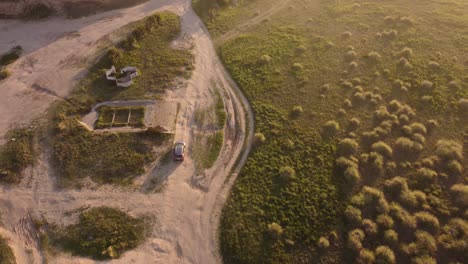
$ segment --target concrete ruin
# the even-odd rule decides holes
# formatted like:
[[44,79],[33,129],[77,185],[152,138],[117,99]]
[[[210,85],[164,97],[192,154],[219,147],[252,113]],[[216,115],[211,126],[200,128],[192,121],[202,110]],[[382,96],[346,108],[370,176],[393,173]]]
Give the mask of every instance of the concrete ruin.
[[117,86],[119,87],[123,87],[125,88],[131,86],[133,83],[133,79],[137,77],[139,75],[136,67],[128,66],[125,67],[120,70],[120,74],[125,76],[118,78],[117,77],[117,72],[114,66],[112,66],[111,69],[107,70],[105,76],[106,74],[106,79],[111,81],[115,81]]

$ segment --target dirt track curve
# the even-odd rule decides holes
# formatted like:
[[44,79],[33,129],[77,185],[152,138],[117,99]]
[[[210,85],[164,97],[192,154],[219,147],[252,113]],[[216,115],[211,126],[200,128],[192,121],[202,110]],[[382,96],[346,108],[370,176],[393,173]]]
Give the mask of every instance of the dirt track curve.
[[[7,81],[0,83],[0,116],[5,117],[0,125],[0,136],[21,119],[25,124],[41,114],[53,101],[66,96],[89,63],[86,59],[97,51],[97,46],[112,32],[126,24],[158,11],[170,10],[182,16],[182,34],[178,41],[189,41],[193,44],[195,57],[195,69],[187,85],[167,92],[165,99],[180,103],[175,140],[184,140],[190,146],[195,133],[204,133],[194,122],[195,109],[205,109],[213,103],[212,87],[219,87],[229,116],[225,130],[225,141],[220,155],[212,168],[201,174],[196,174],[193,160],[188,156],[183,164],[169,163],[142,176],[141,182],[148,182],[155,177],[165,179],[165,186],[162,192],[149,194],[143,191],[145,186],[135,191],[108,186],[78,190],[57,190],[54,186],[54,175],[50,169],[47,156],[42,155],[37,165],[27,171],[27,178],[15,188],[0,187],[0,209],[4,226],[0,228],[0,234],[8,237],[16,255],[18,263],[44,263],[44,257],[39,249],[37,232],[32,226],[31,218],[44,217],[49,221],[62,224],[69,224],[77,220],[76,214],[68,214],[78,209],[91,206],[108,206],[120,208],[134,215],[149,213],[157,217],[154,229],[145,243],[136,249],[128,252],[112,263],[200,263],[207,264],[220,262],[217,245],[217,229],[221,209],[240,168],[245,161],[250,150],[254,124],[253,115],[246,99],[226,72],[219,60],[208,32],[191,7],[191,0],[154,0],[136,7],[106,13],[78,20],[65,20],[57,18],[32,24],[18,21],[0,21],[0,53],[13,45],[22,44],[28,54],[11,66],[13,74]],[[95,261],[66,254],[62,254],[47,261],[51,263],[95,263]],[[34,89],[39,84],[42,89]]]

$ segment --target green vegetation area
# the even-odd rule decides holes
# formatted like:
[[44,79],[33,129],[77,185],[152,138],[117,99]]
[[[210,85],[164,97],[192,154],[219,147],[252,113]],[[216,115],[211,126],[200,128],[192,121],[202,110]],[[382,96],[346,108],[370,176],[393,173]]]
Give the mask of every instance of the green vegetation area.
[[17,60],[19,59],[23,52],[23,50],[21,46],[16,46],[11,49],[11,50],[4,54],[0,57],[0,66],[5,66],[11,64]]
[[[53,138],[50,142],[53,148],[52,158],[59,176],[59,184],[66,186],[79,184],[79,180],[89,176],[100,183],[107,183],[130,184],[134,177],[143,173],[145,165],[154,160],[153,147],[162,145],[170,139],[170,135],[165,135],[151,129],[142,132],[129,134],[99,133],[90,132],[78,121],[77,116],[87,114],[96,103],[105,101],[156,98],[163,92],[165,88],[171,86],[175,77],[181,75],[187,75],[191,68],[192,54],[187,50],[173,50],[168,47],[169,43],[180,31],[180,20],[174,13],[159,13],[130,25],[131,30],[127,38],[109,51],[90,71],[89,75],[84,78],[66,101],[56,106],[53,110]],[[136,66],[141,72],[140,76],[131,87],[123,89],[118,87],[112,82],[107,81],[104,75],[105,69],[109,69],[113,64],[118,68],[128,65]],[[141,109],[136,109],[136,115],[130,121],[137,126],[141,124],[144,113]],[[119,110],[114,123],[121,124],[127,122],[129,116],[121,115]],[[110,116],[105,114],[101,120],[103,125],[107,124]]]
[[86,257],[90,257],[97,260],[113,259],[118,258],[126,251],[134,249],[145,240],[146,231],[148,227],[144,218],[135,218],[117,209],[106,207],[95,207],[80,213],[79,220],[76,224],[62,227],[40,223],[40,227],[49,229],[42,238],[42,244],[44,249],[53,250],[60,249],[71,252],[72,254]]
[[21,46],[15,46],[6,53],[0,56],[0,81],[5,79],[9,77],[11,74],[9,70],[8,70],[6,66],[13,63],[14,62],[19,59],[23,52],[23,50]]
[[16,261],[15,256],[11,248],[8,244],[8,242],[4,237],[0,236],[0,263],[5,264],[16,264]]
[[128,126],[136,128],[142,128],[145,126],[144,121],[145,111],[145,107],[115,107],[101,106],[98,110],[99,117],[95,125],[96,129],[100,129],[116,127],[124,127]]
[[[204,169],[207,169],[212,167],[220,154],[224,140],[224,129],[227,117],[224,102],[219,90],[219,87],[214,83],[212,83],[213,88],[212,92],[214,99],[214,103],[206,109],[196,109],[194,120],[197,125],[204,130],[204,133],[196,134],[192,153],[195,163],[197,173],[202,173]],[[207,129],[211,130],[210,133],[206,133]]]
[[[256,128],[255,147],[237,180],[223,212],[220,232],[221,250],[225,263],[438,263],[463,262],[468,236],[466,153],[463,149],[467,129],[468,89],[465,65],[468,60],[466,33],[468,3],[460,0],[440,1],[349,1],[293,0],[273,16],[253,24],[254,18],[249,14],[266,12],[280,1],[265,4],[259,0],[239,3],[226,7],[214,4],[211,12],[199,12],[218,44],[218,51],[227,69],[249,99],[255,114]],[[247,23],[250,29],[227,40],[219,34]]]
[[19,129],[11,131],[7,134],[5,138],[7,141],[4,145],[0,147],[0,182],[3,183],[12,184],[19,183],[22,178],[22,172],[29,166],[33,166],[37,156],[34,148],[35,134],[32,130],[27,128],[25,129]]

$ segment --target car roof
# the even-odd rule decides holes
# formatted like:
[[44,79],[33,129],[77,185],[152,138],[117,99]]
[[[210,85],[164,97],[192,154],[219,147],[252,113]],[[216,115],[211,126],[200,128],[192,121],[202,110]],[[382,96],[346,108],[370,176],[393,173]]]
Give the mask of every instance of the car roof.
[[180,144],[176,144],[174,151],[176,155],[181,155],[183,153],[184,145]]

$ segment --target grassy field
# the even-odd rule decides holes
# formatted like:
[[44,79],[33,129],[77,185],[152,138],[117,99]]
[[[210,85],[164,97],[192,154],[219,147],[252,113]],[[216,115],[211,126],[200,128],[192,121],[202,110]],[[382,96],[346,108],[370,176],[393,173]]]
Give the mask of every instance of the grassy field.
[[256,146],[237,180],[222,216],[220,239],[224,263],[343,263],[347,262],[372,263],[434,263],[463,262],[463,241],[468,238],[466,207],[466,153],[463,148],[468,121],[466,117],[468,90],[465,67],[468,60],[466,32],[468,4],[461,0],[399,1],[336,1],[294,0],[272,17],[263,20],[225,42],[221,33],[248,23],[252,12],[260,15],[278,2],[267,4],[259,0],[238,3],[229,7],[214,8],[209,12],[199,12],[218,43],[218,51],[226,67],[251,102],[256,118]]
[[[152,148],[159,146],[171,138],[167,135],[163,135],[150,129],[144,132],[128,134],[115,134],[111,133],[95,134],[89,131],[78,122],[77,117],[90,111],[91,107],[98,102],[114,100],[145,99],[159,97],[166,88],[172,86],[175,77],[188,76],[191,68],[192,56],[189,50],[174,50],[169,48],[169,42],[180,33],[180,20],[175,14],[166,12],[156,14],[136,23],[130,25],[131,30],[127,38],[114,47],[110,48],[108,54],[101,59],[90,71],[89,75],[84,78],[66,101],[53,108],[54,115],[51,144],[53,148],[53,160],[62,185],[73,185],[79,183],[81,179],[88,177],[102,183],[111,183],[128,184],[132,182],[133,177],[142,174],[146,165],[155,159]],[[118,87],[104,78],[104,71],[112,65],[119,68],[129,65],[135,66],[142,72],[131,87],[123,89]],[[127,125],[128,115],[128,110],[121,109],[115,113],[114,125],[121,126]],[[137,114],[130,121],[139,126],[142,124],[144,111],[135,108]],[[109,124],[112,120],[110,115],[103,114],[98,125]]]
[[120,210],[108,207],[95,207],[84,211],[80,213],[78,223],[67,226],[58,226],[53,224],[39,223],[39,227],[49,230],[43,235],[42,242],[43,248],[53,251],[58,249],[70,252],[74,255],[78,255],[86,257],[90,257],[97,260],[114,259],[119,258],[124,252],[135,248],[144,241],[148,225],[144,218],[135,218]]
[[32,130],[27,128],[25,129],[19,129],[10,131],[6,136],[7,143],[0,148],[0,182],[10,184],[19,183],[22,178],[22,173],[28,166],[32,166],[37,158],[37,154],[34,148],[35,134]]
[[12,250],[9,246],[6,239],[0,236],[0,263],[5,264],[16,264],[16,262],[14,254]]

